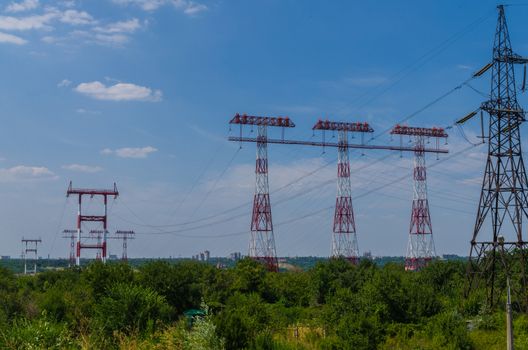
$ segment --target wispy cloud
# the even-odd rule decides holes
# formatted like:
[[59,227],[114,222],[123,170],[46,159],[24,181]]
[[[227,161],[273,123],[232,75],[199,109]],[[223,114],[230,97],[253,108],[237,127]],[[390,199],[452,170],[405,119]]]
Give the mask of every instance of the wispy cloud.
[[114,3],[122,5],[128,5],[133,4],[140,7],[141,8],[146,11],[151,11],[155,10],[169,2],[166,0],[113,0]]
[[53,180],[59,178],[52,171],[45,167],[40,167],[19,165],[14,167],[8,168],[4,168],[0,169],[0,181],[9,182],[20,181],[43,180]]
[[137,18],[133,18],[133,19],[111,23],[104,26],[99,26],[94,28],[94,31],[108,34],[113,33],[132,33],[141,28],[141,23]]
[[464,70],[469,70],[473,69],[473,67],[468,65],[460,64],[459,63],[456,67],[456,68]]
[[67,79],[64,79],[58,83],[57,86],[58,87],[68,87],[72,83],[71,81]]
[[24,31],[38,29],[52,29],[49,25],[50,22],[57,17],[56,13],[49,12],[41,15],[35,15],[23,17],[0,16],[0,30],[9,30]]
[[89,30],[79,30],[71,32],[70,35],[73,38],[80,38],[89,43],[107,46],[120,47],[130,41],[130,35],[143,27],[143,24],[136,18],[132,18],[132,19],[110,23],[105,25],[96,26]]
[[176,1],[176,3],[181,3],[181,8],[183,8],[183,12],[188,15],[194,15],[207,10],[208,8],[205,4],[196,3],[192,1]]
[[94,115],[97,114],[101,114],[101,112],[99,111],[93,110],[89,110],[82,108],[78,108],[76,111],[76,113],[83,114],[90,114]]
[[208,7],[204,4],[193,1],[187,0],[113,0],[114,3],[122,5],[134,5],[139,7],[146,11],[152,11],[156,10],[161,7],[167,5],[171,5],[175,8],[190,16],[195,15],[201,12],[208,10]]
[[145,147],[139,147],[135,148],[133,147],[129,147],[121,148],[113,150],[108,148],[102,150],[101,153],[105,155],[115,155],[122,158],[146,158],[150,154],[159,150],[151,146],[147,146]]
[[10,34],[0,32],[0,43],[8,43],[18,45],[23,45],[27,43],[27,40],[24,39],[20,37]]
[[99,166],[94,166],[78,164],[70,164],[68,165],[63,165],[62,168],[68,170],[77,172],[90,173],[95,173],[99,172],[103,170],[103,168]]
[[[50,6],[45,8],[41,13],[22,16],[13,15],[5,16],[0,16],[0,30],[9,31],[40,31],[46,33],[40,39],[42,42],[50,44],[89,43],[108,46],[121,47],[130,40],[130,35],[142,27],[144,25],[136,18],[107,23],[96,19],[89,12],[74,8],[75,3],[65,3],[70,5],[62,9]],[[16,40],[11,36],[9,42],[21,44],[26,39]],[[53,36],[47,33],[54,31]],[[73,30],[67,27],[73,27]],[[62,23],[62,27],[58,26]]]
[[38,0],[22,0],[24,1],[16,2],[12,2],[6,7],[5,11],[8,12],[21,12],[31,10],[36,8],[40,5]]
[[84,25],[97,23],[96,22],[93,17],[88,13],[84,11],[70,10],[65,11],[61,14],[59,18],[61,22],[72,25]]
[[79,93],[94,99],[113,101],[139,101],[158,102],[162,100],[162,92],[159,90],[154,90],[150,88],[129,83],[118,83],[114,85],[108,86],[98,81],[93,81],[95,82],[82,83],[77,86],[74,90]]

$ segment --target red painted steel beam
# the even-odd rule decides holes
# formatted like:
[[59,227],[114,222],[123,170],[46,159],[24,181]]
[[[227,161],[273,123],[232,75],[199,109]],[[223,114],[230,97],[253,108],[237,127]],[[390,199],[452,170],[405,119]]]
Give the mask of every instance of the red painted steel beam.
[[106,220],[106,216],[94,216],[90,215],[90,216],[81,215],[80,217],[80,221],[93,222],[103,222]]
[[292,120],[288,117],[269,117],[251,116],[244,114],[241,115],[237,113],[231,120],[229,123],[231,124],[250,125],[262,125],[280,127],[296,127]]
[[432,137],[437,137],[444,138],[448,137],[448,135],[443,128],[434,128],[436,127],[430,128],[414,127],[397,125],[391,130],[390,134],[401,135],[417,136]]
[[112,189],[93,189],[73,188],[72,186],[72,182],[70,182],[67,192],[67,196],[69,196],[73,194],[95,196],[93,195],[112,196],[117,197],[119,194],[116,184],[114,182],[114,188]]
[[374,131],[367,122],[335,122],[327,120],[318,120],[311,130],[343,130],[351,132],[366,132],[370,133],[374,132]]
[[103,244],[82,244],[81,243],[80,248],[85,249],[101,249],[103,248]]
[[[293,140],[271,139],[266,139],[266,143],[277,144],[304,145],[309,146],[332,147],[341,147],[343,146],[335,142],[325,142],[309,141]],[[360,149],[383,150],[412,152],[416,151],[414,147],[410,147],[383,145],[359,144],[347,144],[347,147],[353,149]],[[228,140],[230,141],[245,142],[262,142],[261,140],[257,140],[257,138],[241,137],[229,137]],[[422,151],[430,153],[449,153],[449,151],[445,149],[426,148]]]

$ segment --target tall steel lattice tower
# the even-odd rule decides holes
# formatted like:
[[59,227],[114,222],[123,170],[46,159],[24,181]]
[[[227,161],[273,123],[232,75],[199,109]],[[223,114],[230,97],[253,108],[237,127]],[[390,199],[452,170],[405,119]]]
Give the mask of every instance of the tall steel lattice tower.
[[251,234],[249,246],[249,256],[252,258],[265,264],[266,268],[270,271],[278,272],[278,263],[276,251],[272,219],[271,205],[269,192],[268,173],[267,130],[269,126],[279,127],[283,128],[288,127],[293,127],[296,125],[288,118],[276,117],[259,117],[236,114],[234,118],[230,121],[230,124],[240,124],[240,134],[242,134],[242,125],[253,125],[257,127],[257,142],[255,174],[256,178],[251,224]]
[[[528,60],[514,53],[512,49],[505,16],[504,8],[501,4],[498,8],[499,14],[495,37],[492,62],[473,75],[478,77],[491,68],[492,73],[490,99],[481,105],[480,109],[489,114],[488,152],[477,216],[472,238],[468,270],[469,289],[475,289],[481,281],[486,283],[488,303],[492,306],[496,303],[506,285],[505,276],[512,277],[512,289],[519,297],[518,301],[526,307],[527,303],[525,267],[526,261],[526,242],[523,238],[523,219],[528,218],[527,178],[521,148],[520,124],[525,120],[525,113],[517,101],[514,64],[527,64]],[[459,121],[460,124],[472,117],[477,112],[473,112]],[[486,221],[491,224],[490,229],[483,230]],[[501,269],[505,273],[498,273]]]
[[359,263],[359,250],[355,224],[352,200],[352,194],[350,174],[349,145],[349,133],[372,133],[373,130],[368,123],[353,123],[324,121],[319,120],[312,129],[315,130],[322,130],[323,133],[328,130],[337,131],[338,135],[337,189],[333,227],[331,258],[337,258],[342,257],[354,264]]
[[392,130],[390,134],[400,135],[400,144],[404,135],[410,136],[414,144],[413,192],[413,198],[408,243],[405,264],[405,269],[409,271],[414,271],[419,270],[426,266],[436,255],[435,251],[432,226],[427,195],[427,184],[425,156],[425,142],[430,138],[434,138],[437,144],[436,147],[439,147],[438,143],[440,138],[447,138],[448,136],[442,128],[421,128],[396,125]]

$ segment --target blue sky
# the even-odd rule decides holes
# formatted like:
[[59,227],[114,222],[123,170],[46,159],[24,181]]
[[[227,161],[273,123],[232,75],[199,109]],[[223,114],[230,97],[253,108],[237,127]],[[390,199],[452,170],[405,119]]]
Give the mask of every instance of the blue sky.
[[[213,256],[225,256],[234,251],[247,252],[253,184],[254,145],[229,144],[228,120],[237,112],[258,115],[289,115],[298,126],[286,134],[299,140],[312,138],[311,126],[319,118],[370,122],[375,130],[377,144],[390,144],[390,136],[380,133],[463,82],[490,60],[497,13],[495,1],[330,1],[110,0],[72,1],[17,0],[0,3],[0,102],[2,106],[0,136],[0,226],[2,255],[19,255],[21,237],[43,237],[42,255],[67,256],[68,243],[59,232],[75,225],[75,201],[64,197],[69,180],[81,187],[110,187],[115,180],[122,195],[110,207],[110,229],[135,229],[138,238],[129,244],[129,256],[190,256],[208,248]],[[335,189],[335,151],[275,145],[270,146],[270,185],[278,255],[329,255]],[[360,250],[379,255],[405,255],[412,195],[411,156],[371,150],[364,155],[351,152],[354,201]],[[429,196],[437,253],[467,254],[479,194],[485,147],[472,147],[456,129],[450,129],[449,150],[459,155],[439,163],[429,155]],[[449,126],[458,117],[478,107],[489,90],[489,76],[484,75],[409,119],[407,124],[421,126]],[[514,6],[506,8],[513,46],[518,54],[528,53],[525,22],[528,6]],[[474,121],[463,128],[470,141],[477,142],[478,126]],[[121,254],[119,243],[111,241],[110,253]],[[97,201],[87,201],[87,210],[98,211]]]

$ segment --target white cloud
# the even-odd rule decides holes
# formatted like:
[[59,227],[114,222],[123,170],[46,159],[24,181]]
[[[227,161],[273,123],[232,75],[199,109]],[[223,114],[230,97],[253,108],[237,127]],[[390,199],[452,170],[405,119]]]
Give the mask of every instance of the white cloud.
[[48,24],[58,16],[55,12],[50,12],[40,15],[36,15],[24,17],[0,16],[0,30],[17,30],[21,31],[37,29],[46,29],[50,28]]
[[6,8],[6,12],[19,12],[31,10],[36,8],[40,5],[38,0],[24,0],[20,2],[11,2]]
[[60,40],[59,38],[52,36],[45,36],[41,38],[41,41],[45,43],[52,44],[59,42]]
[[76,25],[81,25],[92,24],[96,22],[92,16],[86,12],[84,11],[71,10],[67,10],[62,13],[60,17],[60,21],[67,24]]
[[103,27],[94,27],[94,31],[108,34],[111,33],[132,33],[141,28],[141,23],[137,18],[133,18],[133,19],[111,23]]
[[0,181],[8,182],[17,181],[40,180],[51,180],[59,178],[51,171],[45,167],[36,167],[20,165],[13,167],[0,169]]
[[70,37],[77,41],[83,39],[88,43],[114,47],[121,47],[131,39],[128,36],[121,33],[106,33],[90,31],[85,31],[77,30],[70,33]]
[[101,153],[105,155],[109,155],[114,154],[119,157],[124,158],[145,158],[151,153],[158,151],[157,149],[151,146],[144,147],[139,147],[135,148],[131,147],[120,148],[115,150],[112,150],[108,148],[102,150]]
[[184,8],[184,13],[188,15],[194,15],[207,10],[208,8],[206,5],[197,3],[190,1],[189,3],[188,1]]
[[95,82],[81,83],[75,89],[75,91],[89,97],[100,100],[121,101],[142,101],[157,102],[162,100],[162,92],[159,90],[153,90],[149,88],[129,83],[118,83],[109,87],[98,81],[93,81]]
[[132,34],[143,26],[137,18],[133,18],[133,19],[111,23],[107,25],[94,27],[91,31],[79,31],[72,33],[78,37],[84,37],[89,42],[101,45],[121,47],[131,39],[126,34]]
[[17,36],[5,33],[0,32],[0,43],[8,43],[18,45],[23,45],[27,43],[27,40]]
[[188,0],[113,0],[114,3],[122,5],[134,5],[139,7],[146,11],[153,11],[165,5],[172,5],[176,8],[180,10],[184,13],[188,15],[194,15],[201,12],[205,11],[209,8],[206,5],[192,1]]
[[62,81],[57,84],[57,87],[65,87],[69,86],[72,82],[71,81],[67,79],[63,79]]
[[167,0],[113,0],[113,2],[118,4],[125,5],[133,4],[140,7],[144,10],[147,11],[151,11],[155,10],[164,5],[167,3]]
[[79,172],[90,173],[94,173],[99,172],[103,170],[103,168],[99,166],[93,166],[77,164],[71,164],[69,165],[63,165],[62,168],[67,170]]

